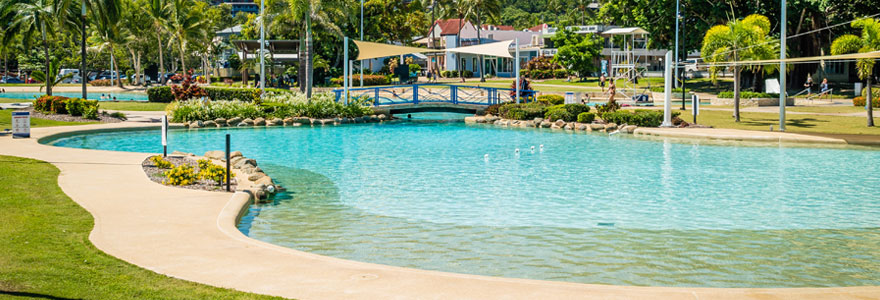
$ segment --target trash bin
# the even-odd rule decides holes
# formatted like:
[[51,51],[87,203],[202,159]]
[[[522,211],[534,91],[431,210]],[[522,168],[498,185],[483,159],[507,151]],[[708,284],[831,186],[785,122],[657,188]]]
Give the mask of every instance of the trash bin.
[[863,83],[861,82],[855,82],[854,85],[854,96],[861,96],[861,94],[863,87]]

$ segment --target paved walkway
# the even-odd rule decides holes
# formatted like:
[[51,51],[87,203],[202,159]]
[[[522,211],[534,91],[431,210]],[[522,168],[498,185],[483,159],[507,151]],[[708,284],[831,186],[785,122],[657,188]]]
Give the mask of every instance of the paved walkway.
[[643,127],[635,129],[634,135],[642,135],[681,138],[705,139],[712,140],[745,141],[756,142],[789,143],[832,144],[847,144],[846,140],[837,138],[809,135],[779,132],[771,132],[731,129],[701,128],[654,128]]
[[629,287],[501,278],[418,270],[350,261],[312,254],[269,244],[248,238],[236,229],[236,218],[248,202],[247,194],[198,191],[163,186],[148,180],[139,164],[149,154],[63,148],[37,144],[37,138],[68,131],[151,126],[156,124],[119,123],[32,129],[32,139],[15,139],[0,136],[0,154],[32,158],[51,162],[60,169],[59,184],[65,193],[91,213],[95,219],[95,227],[90,235],[91,242],[104,252],[155,272],[187,280],[244,291],[304,299],[880,299],[880,287],[762,289],[665,288],[661,287]]

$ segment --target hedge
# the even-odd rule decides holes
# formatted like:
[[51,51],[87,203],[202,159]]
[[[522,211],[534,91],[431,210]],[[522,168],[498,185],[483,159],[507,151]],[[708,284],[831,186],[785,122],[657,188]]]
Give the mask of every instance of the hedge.
[[[449,78],[459,77],[459,74],[457,70],[447,71],[449,70],[441,72],[442,77]],[[474,76],[473,72],[469,70],[464,70],[463,73],[464,71],[463,77],[469,78]]]
[[[363,78],[364,82],[364,86],[384,85],[388,85],[391,81],[389,77],[381,75],[364,75]],[[344,80],[342,76],[331,79],[331,84],[338,85],[342,86]],[[356,86],[360,84],[360,74],[355,74],[352,78],[352,84]]]
[[588,106],[581,104],[565,104],[563,105],[558,105],[552,106],[548,108],[545,114],[545,118],[551,121],[562,120],[566,122],[573,122],[577,120],[578,116],[582,113],[589,112],[590,108]]
[[[97,80],[93,80],[88,83],[92,86],[111,86],[111,82],[110,79],[99,79]],[[122,79],[123,86],[124,85],[129,85],[129,80],[127,79]],[[117,80],[115,78],[113,84],[117,84],[116,83]]]
[[521,120],[531,120],[537,118],[544,118],[547,111],[547,106],[540,103],[532,103],[520,104],[508,103],[510,104],[505,104],[498,108],[499,115],[506,119]]
[[564,97],[560,95],[550,94],[548,95],[542,95],[537,98],[539,102],[549,105],[556,105],[563,104],[564,102]]
[[[608,122],[619,124],[623,124],[634,125],[644,127],[658,127],[662,124],[663,118],[663,111],[659,110],[620,110],[613,112],[606,112],[602,114],[602,119]],[[682,113],[679,111],[672,111],[672,118],[679,116]]]
[[169,86],[158,86],[154,87],[151,87],[146,90],[148,97],[148,102],[154,102],[169,103],[173,101],[174,97]]
[[[747,91],[740,91],[740,98],[743,99],[767,98],[778,98],[780,94],[772,94],[755,92]],[[725,98],[730,99],[734,98],[734,91],[723,91],[718,94],[718,98]],[[681,92],[680,88],[677,92]]]
[[[872,102],[876,99],[880,99],[880,87],[872,87]],[[861,96],[866,98],[867,96],[867,89],[866,87],[862,89]]]
[[595,114],[590,112],[582,112],[584,113],[580,113],[577,117],[577,122],[582,123],[592,123],[595,119]]
[[[861,96],[853,98],[853,105],[857,107],[865,107],[866,105],[866,98]],[[876,97],[872,98],[872,107],[879,108],[880,108],[880,97]]]
[[236,88],[214,87],[205,87],[203,88],[206,93],[208,98],[212,100],[237,100],[253,102],[254,101],[259,101],[261,93],[261,90],[257,88]]
[[58,96],[53,96],[43,95],[33,102],[34,109],[37,111],[50,114],[68,114],[74,116],[82,116],[88,119],[98,119],[98,100],[87,100],[79,98],[70,98]]

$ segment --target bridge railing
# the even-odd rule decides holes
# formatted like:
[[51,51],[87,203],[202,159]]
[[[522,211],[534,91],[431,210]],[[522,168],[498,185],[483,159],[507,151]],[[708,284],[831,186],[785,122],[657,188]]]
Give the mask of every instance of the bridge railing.
[[[436,103],[465,104],[472,105],[490,105],[515,101],[513,94],[514,89],[489,87],[456,85],[450,84],[414,84],[410,85],[385,86],[357,88],[349,88],[350,99],[365,97],[375,106],[405,104]],[[521,90],[521,101],[529,98],[533,99],[537,92],[530,90]],[[333,89],[337,102],[344,101],[344,89]]]

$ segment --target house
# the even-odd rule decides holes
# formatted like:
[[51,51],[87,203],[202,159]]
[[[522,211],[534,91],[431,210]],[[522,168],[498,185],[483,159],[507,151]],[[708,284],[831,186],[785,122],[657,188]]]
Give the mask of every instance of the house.
[[[519,40],[520,63],[522,67],[531,59],[538,56],[544,41],[539,33],[526,30],[518,31],[511,26],[486,24],[481,26],[478,38],[477,27],[465,20],[457,19],[436,20],[426,37],[416,42],[431,48],[438,49],[448,49],[511,40]],[[428,71],[455,71],[464,70],[472,72],[474,77],[480,77],[480,59],[478,55],[468,54],[442,53],[429,54]],[[484,57],[484,63],[483,70],[486,74],[501,77],[515,77],[512,58]],[[515,56],[516,49],[511,45],[511,55]]]
[[252,1],[236,0],[212,0],[211,3],[213,5],[230,5],[232,17],[236,15],[240,12],[256,14],[259,12],[259,4]]

